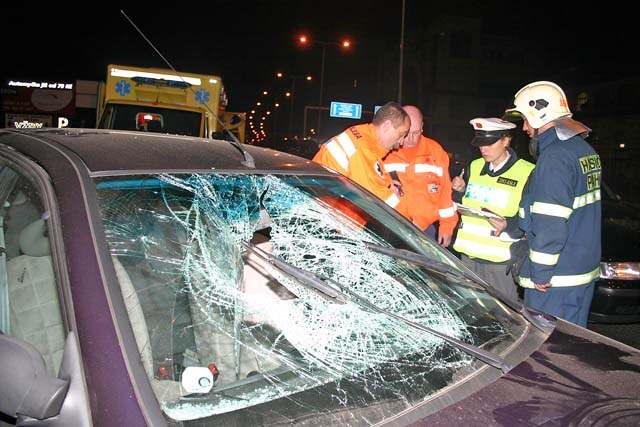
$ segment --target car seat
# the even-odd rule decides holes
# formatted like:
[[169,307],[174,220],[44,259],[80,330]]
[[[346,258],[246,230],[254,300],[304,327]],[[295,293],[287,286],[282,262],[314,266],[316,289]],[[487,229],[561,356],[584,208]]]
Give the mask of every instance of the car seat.
[[169,380],[162,380],[155,378],[152,347],[149,336],[147,323],[137,294],[133,284],[126,270],[116,256],[111,256],[112,260],[125,304],[127,312],[133,331],[140,356],[140,360],[149,379],[153,390],[160,402],[170,401],[179,398],[182,394],[180,382]]
[[30,343],[39,350],[45,361],[48,370],[51,375],[56,376],[60,365],[64,348],[65,333],[61,315],[61,309],[58,297],[56,280],[52,264],[49,247],[49,239],[45,237],[46,225],[44,220],[38,219],[24,228],[19,235],[19,247],[22,254],[7,260],[7,281],[10,306],[10,334]]
[[[193,290],[190,294],[191,313],[194,325],[194,334],[200,359],[204,366],[214,362],[219,371],[218,386],[223,386],[248,377],[256,373],[265,373],[280,366],[276,359],[258,353],[246,345],[253,341],[248,332],[249,326],[273,326],[264,304],[273,302],[272,310],[279,310],[275,303],[284,299],[270,287],[273,280],[266,263],[250,253],[244,260],[243,280],[238,285],[238,297],[234,309],[225,308],[210,301],[197,301],[194,294],[210,294],[203,291],[204,287],[212,285],[207,278],[197,274],[192,275],[192,284]],[[265,242],[258,245],[265,251],[271,252],[271,242]]]

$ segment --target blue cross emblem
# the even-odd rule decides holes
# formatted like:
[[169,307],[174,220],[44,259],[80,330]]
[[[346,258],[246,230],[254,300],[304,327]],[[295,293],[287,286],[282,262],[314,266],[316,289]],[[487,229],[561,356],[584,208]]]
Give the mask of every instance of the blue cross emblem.
[[196,91],[195,96],[196,101],[202,104],[205,104],[209,102],[210,94],[209,92],[203,89],[198,89],[200,90]]
[[116,92],[121,96],[124,96],[131,92],[131,85],[124,80],[120,80],[120,81],[116,83],[115,88]]

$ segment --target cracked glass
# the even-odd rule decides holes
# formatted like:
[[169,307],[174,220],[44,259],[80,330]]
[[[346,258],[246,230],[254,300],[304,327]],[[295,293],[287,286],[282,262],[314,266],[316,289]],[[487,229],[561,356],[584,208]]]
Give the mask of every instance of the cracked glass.
[[97,180],[99,206],[110,252],[143,365],[167,421],[187,425],[211,421],[262,424],[300,422],[308,424],[374,424],[412,408],[439,391],[486,365],[429,333],[408,326],[401,320],[365,308],[355,301],[339,302],[311,288],[245,248],[248,243],[298,268],[332,280],[362,296],[383,309],[500,356],[510,350],[526,330],[523,319],[483,291],[393,257],[372,251],[365,243],[410,250],[447,265],[455,272],[464,268],[418,230],[343,178],[326,176],[212,173],[169,175],[165,174],[108,177]]

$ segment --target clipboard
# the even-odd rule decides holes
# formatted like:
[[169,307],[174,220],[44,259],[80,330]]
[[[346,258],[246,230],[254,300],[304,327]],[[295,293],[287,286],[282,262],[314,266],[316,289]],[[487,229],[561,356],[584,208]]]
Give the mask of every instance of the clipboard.
[[481,210],[473,208],[454,202],[454,206],[459,214],[468,216],[477,217],[485,219],[493,218],[496,219],[505,220],[505,218],[488,210]]

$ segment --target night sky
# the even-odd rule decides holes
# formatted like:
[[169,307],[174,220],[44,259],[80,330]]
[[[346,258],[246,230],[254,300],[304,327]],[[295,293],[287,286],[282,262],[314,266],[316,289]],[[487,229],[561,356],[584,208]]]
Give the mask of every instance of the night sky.
[[[319,40],[336,41],[347,35],[353,40],[353,52],[341,62],[357,61],[361,64],[398,49],[401,18],[401,0],[379,1],[218,1],[206,6],[180,1],[170,8],[156,7],[151,1],[146,9],[138,6],[124,8],[126,12],[177,70],[220,75],[225,83],[233,110],[246,110],[255,99],[258,92],[273,83],[273,73],[278,70],[293,73],[318,73],[320,58],[319,49],[301,49],[295,45],[295,35],[303,30]],[[438,2],[407,0],[406,36],[408,49],[412,39],[437,14],[482,17],[484,31],[489,34],[514,36],[533,46],[544,46],[548,54],[548,74],[569,81],[594,81],[639,74],[636,18],[616,2],[609,2],[616,7],[605,10],[582,3],[557,2],[544,8],[540,2],[452,1]],[[19,8],[3,6],[0,32],[5,48],[0,75],[4,83],[8,79],[42,79],[72,81],[76,79],[104,80],[108,63],[145,66],[167,67],[116,8],[101,3],[95,13],[87,6],[81,9],[51,4]],[[331,52],[334,62],[341,61],[342,52]],[[339,79],[336,72],[327,79]]]

